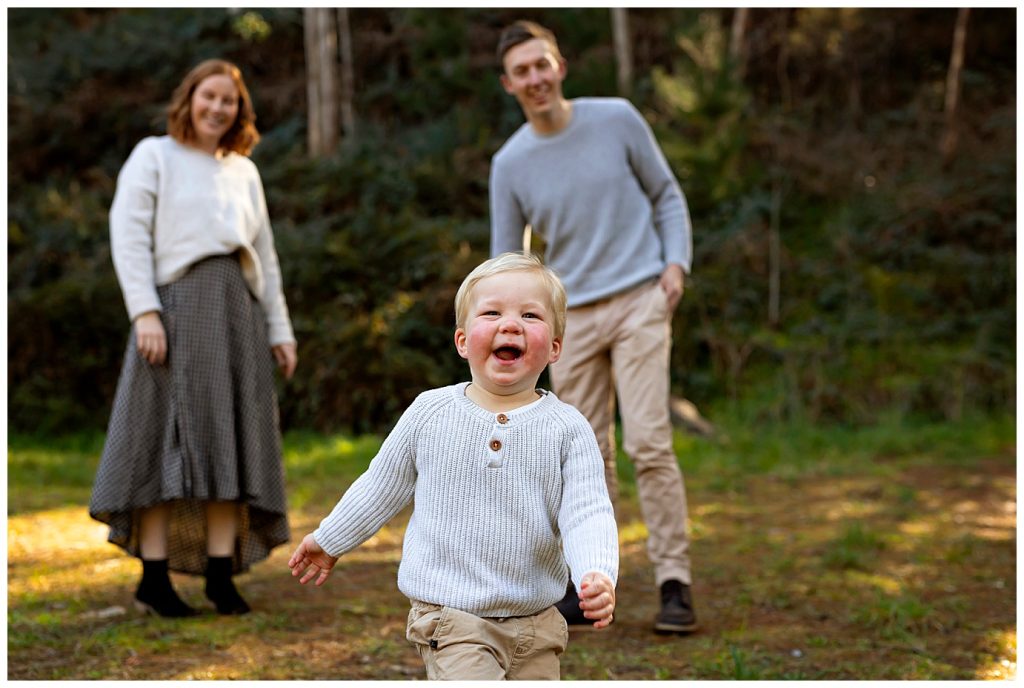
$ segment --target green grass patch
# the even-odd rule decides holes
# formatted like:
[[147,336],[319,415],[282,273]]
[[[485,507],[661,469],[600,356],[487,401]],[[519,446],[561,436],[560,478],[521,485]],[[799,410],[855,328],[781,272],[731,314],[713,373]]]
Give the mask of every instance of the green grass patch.
[[885,540],[881,535],[872,531],[860,521],[854,521],[844,525],[841,535],[829,544],[822,558],[825,565],[831,568],[869,570],[877,553],[885,547]]
[[283,458],[291,508],[301,510],[322,510],[334,504],[352,482],[364,472],[380,447],[382,439],[372,435],[353,437],[338,434],[326,436],[307,432],[287,433],[283,439]]
[[[657,637],[650,630],[657,599],[641,534],[624,544],[615,634],[577,634],[562,659],[563,679],[660,679],[682,680],[964,679],[1005,676],[1005,661],[1016,661],[1013,598],[1015,529],[1014,426],[1003,417],[943,425],[924,423],[865,427],[780,425],[709,414],[720,430],[718,439],[675,435],[690,497],[695,600],[702,630],[686,639]],[[139,567],[106,541],[104,527],[90,520],[85,508],[104,438],[97,435],[66,438],[12,437],[8,449],[8,631],[9,677],[17,679],[356,679],[422,679],[422,664],[404,639],[405,598],[396,589],[394,568],[401,552],[401,524],[389,528],[371,547],[342,560],[340,572],[324,589],[301,588],[286,573],[287,546],[239,580],[256,611],[245,618],[158,619],[137,617],[130,609],[108,616],[98,612],[129,606]],[[284,437],[284,458],[294,539],[309,521],[323,516],[373,459],[382,438],[296,433]],[[620,462],[621,505],[630,523],[640,523],[631,461]],[[191,604],[204,605],[201,580],[178,576],[179,591]],[[62,532],[62,540],[36,538],[38,532]]]
[[938,422],[888,415],[875,425],[856,426],[836,424],[818,425],[797,421],[771,422],[757,416],[755,410],[738,405],[713,406],[705,412],[717,428],[717,436],[711,439],[676,433],[674,445],[685,474],[708,479],[712,489],[735,489],[742,486],[744,476],[772,474],[791,479],[812,475],[835,477],[856,474],[886,475],[893,467],[923,461],[956,466],[975,461],[980,457],[995,457],[1013,461],[1016,436],[1016,419],[1012,413],[966,418],[957,422]]
[[894,596],[881,594],[872,602],[853,614],[854,621],[877,632],[881,638],[906,640],[927,630],[926,624],[934,608],[910,593],[904,593]]
[[9,436],[7,453],[8,515],[41,509],[88,503],[92,482],[103,446],[103,434],[84,434],[64,437]]

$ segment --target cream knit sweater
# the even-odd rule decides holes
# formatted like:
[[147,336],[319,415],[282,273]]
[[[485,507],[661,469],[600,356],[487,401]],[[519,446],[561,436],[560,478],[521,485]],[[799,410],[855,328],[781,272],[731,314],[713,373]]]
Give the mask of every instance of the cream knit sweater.
[[262,186],[257,168],[249,158],[232,152],[220,159],[179,143],[169,136],[144,138],[134,149],[119,174],[110,216],[112,257],[131,321],[144,312],[163,310],[155,287],[173,282],[185,274],[189,266],[202,258],[239,252],[243,274],[252,294],[259,300],[267,319],[270,345],[294,341]]
[[578,411],[546,391],[539,403],[497,415],[477,406],[465,394],[467,382],[422,393],[405,412],[364,474],[357,479],[312,536],[328,554],[338,556],[358,547],[412,500],[415,507],[406,531],[397,585],[408,598],[449,606],[484,617],[527,616],[549,607],[564,596],[568,566],[578,590],[583,575],[596,570],[617,581],[618,545],[615,521],[604,478],[603,462],[591,427]]

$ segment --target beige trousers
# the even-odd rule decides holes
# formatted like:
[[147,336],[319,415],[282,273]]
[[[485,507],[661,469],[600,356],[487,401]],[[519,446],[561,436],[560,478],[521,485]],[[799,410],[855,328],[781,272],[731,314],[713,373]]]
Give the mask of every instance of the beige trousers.
[[654,566],[657,586],[672,578],[691,584],[686,526],[687,506],[683,478],[674,450],[669,405],[669,362],[671,342],[671,315],[664,292],[656,280],[601,301],[569,309],[561,358],[549,368],[553,390],[560,399],[578,408],[593,426],[605,464],[605,476],[613,503],[618,496],[614,423],[617,394],[621,419],[624,450],[634,463],[637,488],[642,515],[648,530],[648,554]]
[[411,600],[412,606],[408,616],[407,639],[414,644],[423,659],[429,680],[560,680],[559,655],[565,650],[568,637],[566,621],[553,606],[533,616],[498,618],[484,618],[456,609]]

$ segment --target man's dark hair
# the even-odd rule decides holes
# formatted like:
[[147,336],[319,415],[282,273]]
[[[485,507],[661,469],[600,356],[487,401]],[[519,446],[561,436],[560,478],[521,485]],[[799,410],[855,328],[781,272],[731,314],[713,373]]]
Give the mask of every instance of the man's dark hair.
[[562,59],[554,33],[548,29],[534,22],[526,20],[519,20],[510,25],[503,30],[498,41],[497,56],[499,67],[504,68],[503,60],[505,55],[509,50],[518,45],[534,39],[542,39],[548,42],[556,58]]

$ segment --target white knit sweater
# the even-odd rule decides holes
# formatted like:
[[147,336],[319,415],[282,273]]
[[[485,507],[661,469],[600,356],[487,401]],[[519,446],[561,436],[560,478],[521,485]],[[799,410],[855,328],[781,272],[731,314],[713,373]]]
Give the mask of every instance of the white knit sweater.
[[294,341],[261,181],[257,168],[249,158],[232,152],[220,159],[179,143],[169,136],[144,138],[134,149],[119,174],[110,214],[111,250],[130,320],[145,312],[162,310],[156,287],[173,282],[185,274],[189,267],[202,258],[239,252],[243,275],[252,294],[258,299],[266,316],[270,345]]
[[478,406],[465,395],[466,383],[423,392],[407,409],[364,474],[357,479],[312,536],[330,555],[339,556],[363,543],[412,500],[415,506],[405,534],[397,587],[410,598],[452,607],[484,617],[526,616],[545,609],[563,597],[567,580],[567,563],[578,590],[583,575],[596,570],[617,581],[618,545],[613,509],[607,493],[602,459],[591,427],[576,409],[546,392],[539,403],[497,415]]

